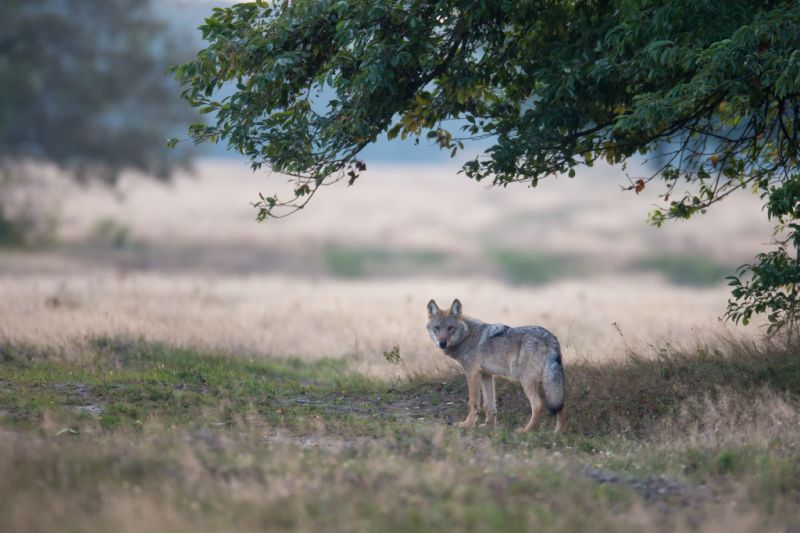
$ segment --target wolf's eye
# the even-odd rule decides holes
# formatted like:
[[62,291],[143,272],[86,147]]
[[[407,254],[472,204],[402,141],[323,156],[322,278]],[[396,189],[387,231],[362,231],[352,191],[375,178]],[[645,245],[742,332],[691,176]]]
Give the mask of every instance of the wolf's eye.
[[436,333],[437,332],[441,329],[440,328],[437,324],[436,327],[435,325],[433,329]]
[[448,332],[450,333],[454,332],[455,329],[454,326],[449,326],[448,328]]

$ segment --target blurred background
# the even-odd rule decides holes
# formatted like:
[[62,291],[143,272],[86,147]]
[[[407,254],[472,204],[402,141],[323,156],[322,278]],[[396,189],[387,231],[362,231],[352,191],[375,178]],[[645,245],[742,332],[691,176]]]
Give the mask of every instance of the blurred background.
[[124,335],[256,356],[347,357],[364,373],[393,373],[381,354],[396,345],[411,372],[432,372],[450,368],[425,334],[425,303],[434,297],[443,307],[458,296],[467,312],[486,321],[547,326],[562,340],[566,358],[608,358],[655,350],[654,345],[712,343],[723,337],[759,335],[758,327],[734,328],[719,322],[728,296],[724,278],[767,246],[771,234],[757,197],[733,195],[704,216],[655,229],[644,222],[661,192],[655,183],[639,194],[620,189],[648,172],[647,162],[577,170],[577,177],[545,180],[534,190],[521,185],[493,190],[457,174],[462,162],[423,142],[382,141],[362,154],[369,170],[350,188],[344,182],[323,191],[306,209],[286,219],[257,223],[251,202],[286,185],[282,176],[251,172],[247,161],[224,147],[198,148],[186,141],[168,150],[166,137],[184,137],[187,125],[197,120],[165,69],[194,55],[203,45],[196,28],[220,1],[176,1],[76,0],[11,2],[0,4],[0,213],[0,339],[61,347],[67,353],[94,335]]

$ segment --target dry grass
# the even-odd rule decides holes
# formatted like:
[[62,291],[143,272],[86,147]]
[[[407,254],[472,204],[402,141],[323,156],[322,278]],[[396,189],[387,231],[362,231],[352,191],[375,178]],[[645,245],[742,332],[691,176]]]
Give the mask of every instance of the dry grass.
[[[89,336],[129,336],[200,348],[270,356],[294,356],[306,358],[341,357],[354,361],[359,369],[371,375],[384,375],[390,370],[380,354],[398,344],[409,369],[416,374],[436,373],[450,363],[431,344],[425,330],[425,305],[432,296],[442,303],[459,296],[465,304],[465,312],[491,322],[502,322],[513,325],[536,324],[548,327],[561,339],[566,360],[621,358],[627,349],[645,349],[647,344],[667,339],[679,343],[714,340],[717,336],[749,334],[746,329],[725,329],[715,318],[726,296],[725,289],[677,289],[646,278],[640,286],[631,280],[608,279],[564,281],[538,288],[514,287],[483,279],[340,281],[267,276],[233,277],[174,276],[154,274],[117,275],[102,273],[0,277],[0,338],[44,347],[72,349]],[[624,338],[612,324],[621,327]]]
[[[666,344],[643,353],[630,353],[625,358],[603,361],[585,359],[567,363],[566,370],[568,380],[567,402],[572,428],[585,435],[613,436],[632,441],[644,441],[670,448],[739,446],[772,447],[800,450],[800,364],[798,343],[779,339],[757,342],[720,339],[712,346],[697,344],[691,349]],[[516,386],[505,386],[507,409],[525,414],[528,402]]]
[[[482,465],[445,449],[448,439],[423,430],[409,446],[423,446],[417,451],[393,451],[383,445],[364,446],[354,452],[318,449],[306,450],[247,437],[177,431],[167,435],[150,435],[141,436],[120,435],[93,442],[90,450],[81,442],[32,446],[2,434],[0,438],[4,476],[0,483],[2,525],[12,531],[48,531],[70,529],[85,531],[253,531],[274,530],[311,531],[426,530],[481,530],[494,527],[521,529],[546,527],[549,531],[573,531],[591,526],[597,531],[636,530],[625,512],[636,495],[624,490],[593,493],[591,480],[576,479],[568,486],[561,479],[565,469],[539,453],[521,458],[504,457],[490,446],[481,446]],[[568,512],[568,504],[594,510],[586,514]],[[620,509],[622,516],[605,515],[604,506]]]

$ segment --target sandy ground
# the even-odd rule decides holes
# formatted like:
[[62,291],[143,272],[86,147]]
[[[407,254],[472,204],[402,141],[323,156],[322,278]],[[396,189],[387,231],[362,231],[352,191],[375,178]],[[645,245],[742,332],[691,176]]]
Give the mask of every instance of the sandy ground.
[[[552,329],[562,341],[566,358],[622,356],[627,349],[651,351],[666,340],[690,345],[728,335],[755,335],[758,331],[719,324],[728,294],[724,286],[703,289],[674,287],[660,278],[613,271],[613,262],[659,252],[702,253],[730,262],[746,261],[769,240],[769,230],[757,200],[745,194],[727,201],[702,218],[657,229],[646,226],[643,219],[655,200],[655,189],[639,196],[619,191],[626,178],[612,169],[595,169],[573,180],[559,179],[532,190],[522,187],[489,190],[443,167],[375,168],[352,187],[334,186],[320,195],[309,209],[280,221],[257,224],[248,202],[280,185],[281,179],[253,175],[244,164],[204,161],[195,176],[180,176],[167,187],[129,175],[114,194],[98,188],[67,188],[62,209],[61,247],[50,252],[0,252],[0,338],[69,347],[92,335],[128,335],[257,355],[351,358],[368,373],[393,373],[381,354],[397,344],[410,371],[430,372],[451,364],[434,349],[424,329],[426,301],[435,297],[442,306],[459,296],[468,315],[512,325],[538,324]],[[330,278],[304,266],[303,253],[330,242],[401,249],[408,248],[470,254],[497,245],[525,250],[578,253],[612,265],[610,273],[586,279],[564,280],[541,287],[514,287],[490,276],[451,276],[431,271],[401,278],[344,281]],[[149,255],[145,263],[95,265],[75,251],[103,218],[121,222]],[[269,260],[253,255],[254,268],[243,271],[221,265],[214,271],[192,269],[213,254],[231,260],[252,249],[270,250],[273,256],[292,255],[289,272],[270,270]],[[160,250],[195,246],[191,260],[169,269]]]

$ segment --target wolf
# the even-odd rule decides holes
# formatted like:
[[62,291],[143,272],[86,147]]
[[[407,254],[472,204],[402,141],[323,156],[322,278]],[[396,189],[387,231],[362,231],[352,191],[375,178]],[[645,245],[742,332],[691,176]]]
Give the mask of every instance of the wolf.
[[462,303],[456,298],[448,311],[441,310],[433,299],[427,305],[428,317],[427,330],[435,344],[448,356],[458,361],[465,371],[469,394],[469,409],[466,419],[458,425],[463,428],[473,427],[477,419],[479,397],[482,391],[485,404],[485,425],[494,425],[496,417],[496,405],[494,382],[496,376],[520,382],[531,406],[531,417],[527,424],[517,431],[529,431],[536,427],[545,407],[557,418],[555,433],[563,431],[565,424],[564,395],[565,388],[559,341],[553,334],[544,328],[536,326],[511,327],[501,324],[489,324],[462,314]]

